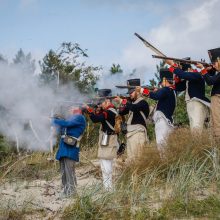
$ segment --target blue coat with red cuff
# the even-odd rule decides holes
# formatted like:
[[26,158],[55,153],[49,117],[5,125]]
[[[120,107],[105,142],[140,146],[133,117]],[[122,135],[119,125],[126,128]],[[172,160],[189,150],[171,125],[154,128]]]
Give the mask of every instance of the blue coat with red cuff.
[[165,116],[166,118],[172,122],[173,122],[173,118],[172,118],[176,105],[176,95],[174,89],[169,87],[164,87],[155,92],[150,92],[149,95],[150,98],[158,101],[156,109],[157,111],[161,111]]
[[[74,137],[79,138],[83,133],[86,127],[86,121],[84,116],[80,114],[76,114],[78,115],[73,115],[66,120],[62,119],[58,119],[54,118],[52,122],[55,126],[56,125],[61,133],[61,135],[64,135],[66,129],[66,134]],[[62,158],[68,158],[78,162],[79,160],[79,147],[71,146],[65,143],[61,137],[58,150],[56,155],[56,159],[59,160]]]
[[179,68],[175,68],[172,72],[181,79],[188,81],[188,92],[190,99],[194,98],[195,97],[202,100],[206,102],[210,102],[210,100],[209,99],[205,97],[205,81],[201,75],[200,73],[196,72],[185,72],[181,69]]

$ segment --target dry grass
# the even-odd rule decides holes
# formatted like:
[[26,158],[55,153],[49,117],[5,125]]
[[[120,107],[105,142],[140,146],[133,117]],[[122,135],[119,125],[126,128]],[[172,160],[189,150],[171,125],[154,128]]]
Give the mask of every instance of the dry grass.
[[[105,192],[100,185],[93,186],[85,188],[74,200],[74,203],[66,208],[63,214],[63,219],[135,219],[139,220],[146,219],[164,219],[200,217],[204,216],[212,218],[218,218],[218,211],[220,211],[219,198],[212,196],[220,191],[220,173],[219,154],[218,149],[214,149],[211,145],[209,133],[205,131],[201,136],[193,134],[192,136],[188,129],[177,129],[169,138],[163,159],[161,159],[154,142],[146,147],[142,157],[138,161],[134,161],[121,168],[119,174],[115,180],[115,190],[112,192]],[[34,179],[38,178],[49,179],[58,174],[59,164],[46,159],[51,155],[45,154],[35,153],[23,161],[19,162],[7,176],[9,178]],[[100,174],[100,170],[95,165],[93,168],[93,159],[96,158],[96,149],[84,147],[82,150],[81,162],[77,165],[82,168],[86,165],[91,164],[91,169]],[[12,220],[14,211],[20,213],[25,213],[24,211],[14,210],[9,210]],[[2,168],[3,174],[12,163]],[[214,214],[210,214],[212,209]]]
[[[205,206],[209,207],[215,203],[215,217],[219,206],[219,202],[218,198],[210,199],[213,194],[220,189],[219,178],[220,165],[218,161],[219,155],[218,150],[212,148],[208,132],[205,131],[202,135],[193,135],[186,129],[178,129],[169,138],[164,157],[161,159],[155,145],[146,146],[145,151],[142,158],[131,163],[122,169],[120,174],[115,183],[115,191],[110,193],[95,189],[89,191],[85,190],[83,194],[76,198],[76,202],[65,210],[63,215],[63,219],[136,219],[169,219],[181,217],[201,216],[204,214],[212,216],[209,211],[204,212]],[[176,209],[177,215],[173,214]],[[178,212],[180,206],[182,211]],[[205,202],[196,202],[200,200]],[[169,202],[170,205],[165,205]]]
[[36,152],[29,155],[22,155],[14,159],[4,167],[0,168],[1,170],[2,175],[0,177],[11,179],[33,180],[38,179],[44,179],[48,180],[57,175],[58,166],[54,159],[53,158],[49,153],[38,153]]

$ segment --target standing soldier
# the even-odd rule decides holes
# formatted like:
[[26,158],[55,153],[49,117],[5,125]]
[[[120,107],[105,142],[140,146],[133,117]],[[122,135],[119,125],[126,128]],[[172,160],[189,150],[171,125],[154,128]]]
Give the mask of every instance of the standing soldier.
[[147,96],[150,98],[158,101],[155,112],[154,113],[153,118],[155,125],[155,130],[157,146],[161,156],[162,157],[164,153],[164,146],[166,145],[166,141],[169,135],[173,130],[173,117],[172,117],[175,109],[176,103],[176,98],[175,87],[173,84],[173,74],[168,70],[170,69],[161,69],[160,72],[160,76],[162,88],[154,92],[149,91],[147,88],[143,89],[143,87],[141,90],[143,95]]
[[82,114],[81,108],[77,107],[72,107],[69,111],[69,116],[65,119],[57,118],[53,118],[52,121],[53,125],[57,126],[57,127],[61,134],[61,137],[58,150],[57,152],[56,159],[60,161],[60,165],[62,178],[63,192],[64,196],[69,196],[73,195],[76,191],[76,187],[77,183],[75,172],[75,163],[79,161],[79,146],[81,138],[86,126],[86,122],[85,118]]
[[220,147],[220,48],[215,48],[217,49],[212,49],[208,51],[210,59],[213,65],[213,67],[204,68],[202,64],[197,64],[197,67],[202,69],[201,73],[204,79],[208,85],[213,86],[212,88],[211,95],[211,118],[213,133],[214,139]]
[[[115,102],[116,101],[123,105],[122,106],[119,112],[120,115],[124,115],[128,114],[127,127],[127,135],[126,133],[127,141],[127,153],[128,159],[136,159],[141,157],[142,155],[143,150],[144,146],[149,140],[148,141],[147,131],[146,126],[147,128],[147,120],[149,113],[149,106],[147,102],[141,96],[141,92],[139,87],[138,88],[130,89],[128,90],[128,94],[130,94],[130,96],[131,102],[126,99],[122,99],[119,97],[115,98]],[[127,81],[128,86],[136,86],[140,86],[140,79],[131,79]]]
[[112,190],[113,188],[112,180],[113,164],[114,157],[115,159],[117,155],[118,146],[119,148],[118,138],[114,128],[115,124],[115,118],[118,114],[116,110],[108,97],[111,93],[111,90],[105,89],[101,89],[103,90],[99,90],[99,95],[103,97],[103,101],[101,104],[102,111],[98,113],[93,112],[93,109],[92,109],[87,106],[87,110],[90,118],[94,123],[101,123],[100,131],[99,135],[99,139],[98,158],[100,159],[101,171],[102,169],[103,182],[104,188],[107,190]]
[[185,99],[187,107],[187,113],[189,118],[191,131],[195,131],[201,133],[203,129],[205,121],[208,116],[209,110],[208,112],[208,107],[210,107],[210,101],[205,96],[205,82],[203,78],[199,73],[192,69],[190,65],[186,66],[184,70],[180,68],[171,60],[167,60],[166,63],[172,66],[168,69],[174,74],[181,79],[186,80],[186,90]]

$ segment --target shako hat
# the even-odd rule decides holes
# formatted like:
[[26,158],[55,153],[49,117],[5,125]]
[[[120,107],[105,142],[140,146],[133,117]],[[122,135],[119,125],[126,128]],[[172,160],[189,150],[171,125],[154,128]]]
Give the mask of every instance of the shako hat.
[[[182,70],[185,71],[189,70],[187,69],[192,67],[191,66],[191,65],[187,63],[182,63],[180,62],[181,67],[182,65]],[[191,58],[189,57],[186,57],[182,59],[186,60],[191,60]]]
[[170,72],[169,69],[165,68],[161,68],[160,71],[160,82],[164,81],[163,80],[163,78],[165,78],[169,81],[173,81],[173,73]]
[[208,50],[208,54],[211,61],[213,63],[219,59],[220,59],[220,48],[214,48],[216,49],[212,49]]
[[[134,78],[136,79],[131,79],[127,80],[127,86],[140,86],[140,79],[138,78]],[[130,94],[135,91],[135,88],[129,88],[127,94]]]
[[112,90],[110,89],[99,89],[98,92],[98,96],[100,97],[104,97],[102,98],[109,96],[113,95],[112,94]]

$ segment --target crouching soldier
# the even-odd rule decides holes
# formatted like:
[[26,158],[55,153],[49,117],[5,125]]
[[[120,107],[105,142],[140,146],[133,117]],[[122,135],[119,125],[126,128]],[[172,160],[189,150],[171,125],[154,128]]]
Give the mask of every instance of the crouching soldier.
[[102,173],[103,181],[104,188],[110,192],[113,188],[112,178],[113,168],[113,161],[117,156],[117,151],[119,146],[117,133],[116,135],[115,130],[115,118],[118,114],[116,110],[110,100],[107,96],[111,94],[111,90],[103,89],[99,91],[99,95],[102,96],[104,100],[101,104],[102,111],[98,112],[100,113],[95,113],[90,107],[86,106],[90,119],[95,123],[101,123],[100,131],[99,134],[98,153],[98,157],[100,160],[101,169]]
[[[120,103],[121,107],[119,113],[121,115],[127,115],[128,113],[127,128],[127,132],[126,136],[127,140],[127,154],[128,160],[135,160],[143,156],[143,152],[144,146],[149,140],[148,141],[147,130],[147,120],[149,113],[149,106],[147,102],[141,96],[141,92],[139,88],[136,89],[134,88],[128,90],[128,93],[130,96],[131,101],[128,101],[128,99],[122,99],[118,97],[114,99],[115,101]],[[127,81],[128,86],[140,86],[140,79],[131,79]]]
[[147,88],[143,89],[142,87],[141,91],[144,96],[147,96],[152,99],[158,101],[153,117],[153,118],[155,125],[155,130],[157,147],[160,153],[161,157],[163,157],[164,153],[164,148],[166,144],[166,141],[169,135],[173,130],[174,126],[173,125],[173,114],[175,109],[176,103],[176,96],[175,89],[173,83],[173,74],[167,69],[161,69],[160,72],[160,76],[162,88],[154,92],[150,91]]
[[64,196],[70,196],[76,193],[76,188],[77,182],[75,172],[75,163],[79,161],[79,151],[80,151],[79,147],[81,138],[86,127],[86,122],[85,118],[82,114],[81,108],[77,107],[72,107],[69,111],[69,115],[67,119],[55,118],[52,119],[52,124],[56,126],[58,131],[61,133],[61,136],[58,150],[56,155],[56,159],[60,161],[60,166],[62,178],[62,183]]

